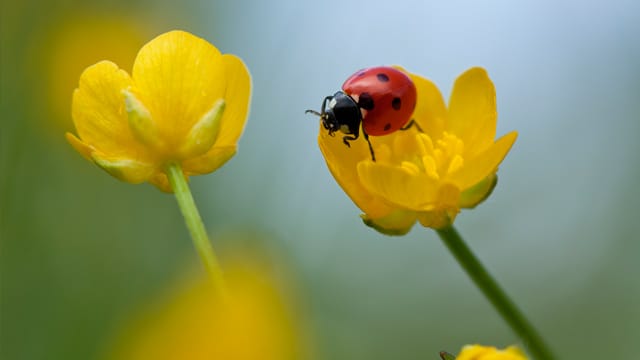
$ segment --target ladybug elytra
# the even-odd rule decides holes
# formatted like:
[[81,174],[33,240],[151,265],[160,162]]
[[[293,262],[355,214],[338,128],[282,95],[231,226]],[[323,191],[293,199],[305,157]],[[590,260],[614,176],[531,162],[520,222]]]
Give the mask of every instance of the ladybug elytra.
[[320,112],[309,110],[305,111],[319,116],[325,129],[333,136],[336,131],[340,131],[345,134],[343,140],[344,144],[350,147],[349,141],[355,140],[359,137],[360,126],[365,139],[368,143],[373,162],[375,159],[375,155],[368,136],[383,136],[410,126],[410,120],[415,107],[417,98],[415,85],[407,75],[401,71],[391,67],[381,66],[367,68],[356,72],[347,79],[342,86],[342,90],[324,98]]

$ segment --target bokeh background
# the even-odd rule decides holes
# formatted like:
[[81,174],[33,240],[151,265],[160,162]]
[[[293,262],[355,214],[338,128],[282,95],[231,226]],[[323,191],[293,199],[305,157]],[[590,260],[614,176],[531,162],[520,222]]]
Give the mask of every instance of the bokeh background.
[[521,135],[500,170],[500,182],[492,197],[476,210],[463,212],[455,223],[475,251],[544,334],[561,359],[636,359],[640,328],[640,223],[638,214],[640,167],[640,2],[629,0],[601,2],[567,1],[322,1],[273,0],[269,1],[53,1],[2,1],[1,37],[0,218],[1,251],[0,359],[102,359],[130,317],[189,273],[201,271],[174,199],[147,184],[135,186],[119,182],[81,158],[65,141],[63,132],[74,130],[70,117],[70,96],[84,67],[106,58],[129,70],[138,47],[162,32],[182,28],[208,40],[224,51],[242,56],[252,73],[254,88],[251,114],[237,156],[216,173],[192,179],[191,185],[216,248],[247,248],[271,262],[279,279],[286,279],[288,293],[315,359],[436,359],[440,349],[456,353],[463,344],[476,342],[504,346],[519,341],[462,272],[432,231],[417,227],[407,237],[385,237],[362,225],[356,208],[329,175],[316,143],[318,120],[303,110],[319,108],[322,98],[338,89],[346,77],[359,68],[382,64],[399,64],[436,82],[447,98],[455,77],[471,66],[485,66],[496,85],[498,98],[498,135],[517,129]]

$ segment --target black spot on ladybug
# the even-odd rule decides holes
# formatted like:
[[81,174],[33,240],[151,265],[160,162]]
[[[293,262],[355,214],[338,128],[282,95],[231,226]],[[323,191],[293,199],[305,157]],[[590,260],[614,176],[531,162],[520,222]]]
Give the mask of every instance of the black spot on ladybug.
[[391,127],[391,125],[392,124],[388,123],[384,126],[384,131],[388,131]]
[[372,97],[369,93],[365,92],[359,95],[358,106],[366,110],[372,110],[374,107],[374,102]]
[[391,103],[393,109],[396,110],[400,110],[401,106],[401,99],[398,97],[394,97]]
[[383,73],[379,73],[375,76],[377,76],[377,79],[381,82],[388,82],[389,80],[389,76]]

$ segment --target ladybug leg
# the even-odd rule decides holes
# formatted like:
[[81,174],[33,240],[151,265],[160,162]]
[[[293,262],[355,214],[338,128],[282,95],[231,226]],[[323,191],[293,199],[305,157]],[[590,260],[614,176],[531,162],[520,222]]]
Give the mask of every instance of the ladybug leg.
[[343,143],[348,147],[350,147],[350,145],[349,141],[356,140],[357,138],[357,136],[352,135],[348,135],[343,137]]
[[411,119],[405,126],[400,129],[400,130],[405,131],[415,126],[419,132],[423,132],[422,128],[421,128],[415,120],[416,119]]
[[368,144],[372,159],[373,163],[374,162],[376,161],[374,151],[372,147],[372,145],[369,139],[369,137],[367,133],[363,131],[363,133],[364,137]]
[[[371,143],[369,139],[369,137],[367,133],[363,131],[363,133],[364,137],[368,144],[372,159],[372,161],[376,162],[375,155],[375,154]],[[344,144],[348,147],[350,147],[350,145],[349,141],[355,140],[359,137],[357,136],[354,135],[350,136],[344,136],[343,139]]]
[[356,125],[352,123],[347,126],[348,128],[347,130],[343,129],[341,130],[345,133],[349,135],[344,136],[343,139],[344,144],[348,147],[350,147],[350,145],[349,141],[352,141],[358,139],[359,135],[360,126],[359,121]]

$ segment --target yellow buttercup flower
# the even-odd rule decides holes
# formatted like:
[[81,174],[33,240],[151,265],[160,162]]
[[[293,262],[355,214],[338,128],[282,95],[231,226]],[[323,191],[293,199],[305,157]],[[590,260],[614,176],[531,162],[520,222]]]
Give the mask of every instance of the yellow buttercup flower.
[[518,348],[514,346],[507,347],[506,349],[502,350],[493,347],[477,345],[466,345],[455,359],[458,360],[527,360],[526,355]]
[[55,126],[56,136],[60,128],[67,129],[73,124],[69,114],[69,106],[71,95],[78,82],[78,75],[89,65],[106,58],[116,63],[123,69],[131,69],[136,53],[148,39],[150,32],[142,14],[103,13],[99,14],[88,9],[65,13],[58,23],[39,40],[32,53],[33,67],[42,71],[42,76],[38,76],[38,88],[45,90],[43,94],[48,106],[50,116],[46,117],[46,124]]
[[237,360],[288,360],[309,358],[310,352],[306,347],[305,327],[301,325],[284,294],[279,291],[279,286],[263,267],[243,262],[235,262],[226,267],[226,277],[229,293],[227,298],[222,298],[207,278],[193,281],[182,282],[181,289],[170,294],[170,298],[164,301],[147,304],[148,311],[125,328],[117,337],[113,347],[105,358],[117,360],[175,360],[179,359],[200,360],[222,359]]
[[418,97],[416,108],[412,117],[417,125],[405,131],[397,131],[386,136],[370,137],[376,156],[376,161],[372,160],[366,140],[353,141],[350,149],[344,145],[341,138],[329,136],[326,130],[320,125],[319,145],[330,171],[343,189],[363,212],[362,218],[366,224],[385,234],[397,235],[406,234],[418,220],[425,227],[442,228],[452,223],[461,208],[473,208],[489,196],[497,181],[497,169],[518,136],[515,131],[495,140],[497,118],[495,88],[484,69],[475,67],[465,72],[456,81],[447,107],[437,87],[430,81],[418,75],[407,73],[416,85]]
[[185,31],[171,31],[157,37],[142,47],[135,60],[131,76],[111,61],[102,61],[86,69],[80,77],[79,86],[73,94],[72,115],[78,135],[67,133],[67,139],[79,153],[118,179],[131,183],[149,182],[166,192],[172,191],[166,173],[169,164],[180,164],[185,176],[204,174],[216,170],[234,155],[248,115],[251,82],[249,73],[242,60],[233,55],[220,53],[212,44]]

